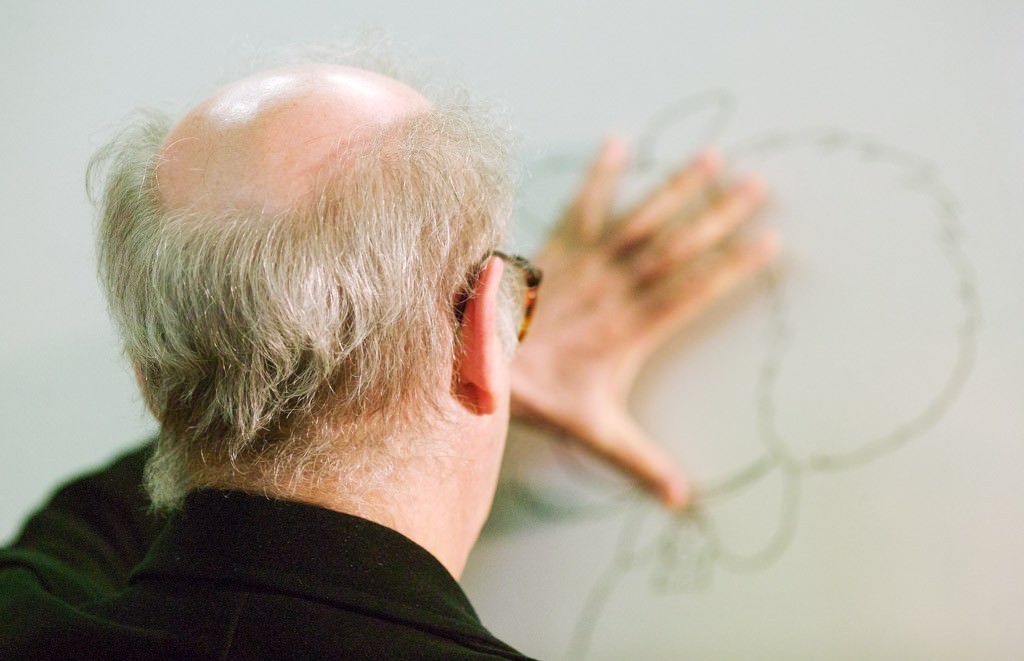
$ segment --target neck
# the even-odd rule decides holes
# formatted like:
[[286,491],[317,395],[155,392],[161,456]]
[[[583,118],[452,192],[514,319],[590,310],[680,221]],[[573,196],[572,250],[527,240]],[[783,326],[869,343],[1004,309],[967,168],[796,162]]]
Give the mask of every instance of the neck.
[[464,461],[451,457],[444,457],[418,461],[397,471],[364,511],[355,513],[398,531],[433,554],[456,579],[460,578],[470,553],[478,537],[493,496],[493,487],[482,491]]
[[331,491],[327,489],[299,487],[286,493],[272,493],[277,497],[304,502],[368,519],[401,533],[434,555],[456,579],[460,578],[490,508],[496,485],[504,443],[504,434],[496,441],[490,441],[484,430],[476,430],[471,427],[434,444],[421,439],[411,442],[413,447],[435,449],[405,459],[372,487],[358,494]]

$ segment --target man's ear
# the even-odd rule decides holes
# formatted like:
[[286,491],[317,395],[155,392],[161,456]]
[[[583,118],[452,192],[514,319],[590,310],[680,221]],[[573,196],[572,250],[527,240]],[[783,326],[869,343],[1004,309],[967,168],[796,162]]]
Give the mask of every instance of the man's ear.
[[500,258],[492,257],[486,263],[466,301],[462,316],[461,339],[461,353],[453,375],[453,390],[457,398],[468,410],[478,415],[492,414],[498,408],[505,357],[498,334],[497,309],[501,280],[504,264]]

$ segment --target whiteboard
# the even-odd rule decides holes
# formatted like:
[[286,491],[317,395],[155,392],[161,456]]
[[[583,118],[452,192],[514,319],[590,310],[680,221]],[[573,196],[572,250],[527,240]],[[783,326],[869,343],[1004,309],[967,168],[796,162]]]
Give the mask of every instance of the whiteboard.
[[514,425],[495,509],[462,582],[486,625],[512,645],[539,658],[1003,659],[1024,656],[1024,405],[1023,219],[1024,9],[1019,3],[747,2],[409,2],[200,3],[193,0],[170,4],[9,2],[0,13],[4,102],[0,262],[4,324],[0,325],[1,532],[5,538],[56,482],[133,444],[152,430],[118,350],[94,277],[91,210],[83,194],[83,173],[89,156],[137,106],[156,106],[176,114],[283,46],[342,38],[366,28],[384,30],[425,69],[460,79],[481,95],[502,101],[521,135],[522,189],[514,248],[535,249],[601,137],[612,131],[631,138],[636,156],[627,199],[702,145],[721,149],[736,173],[760,172],[772,195],[761,222],[782,232],[785,254],[776,268],[669,343],[644,373],[632,403],[641,422],[686,468],[702,494],[694,510],[673,516],[564,439]]

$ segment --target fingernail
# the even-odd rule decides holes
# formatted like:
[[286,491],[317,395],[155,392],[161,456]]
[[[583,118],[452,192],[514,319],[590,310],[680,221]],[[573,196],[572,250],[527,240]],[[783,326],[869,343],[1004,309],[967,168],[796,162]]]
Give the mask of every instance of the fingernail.
[[662,499],[665,505],[671,509],[684,509],[689,503],[691,494],[689,489],[682,481],[674,480],[665,486],[662,495]]
[[779,235],[777,232],[769,230],[762,233],[758,238],[762,248],[762,251],[767,255],[774,255],[779,251],[781,242]]
[[721,153],[714,149],[708,149],[698,154],[695,160],[695,164],[700,168],[709,173],[717,172],[721,167],[723,159]]
[[740,184],[740,188],[744,194],[754,197],[760,197],[764,192],[764,186],[763,181],[758,175],[751,175],[744,177]]
[[627,140],[622,135],[614,134],[607,137],[604,142],[603,148],[606,156],[617,160],[624,158],[628,155],[629,149]]

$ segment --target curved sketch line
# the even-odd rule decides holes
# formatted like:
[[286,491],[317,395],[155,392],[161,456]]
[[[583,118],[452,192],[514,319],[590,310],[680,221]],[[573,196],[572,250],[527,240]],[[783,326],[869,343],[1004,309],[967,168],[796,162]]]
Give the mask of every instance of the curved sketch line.
[[934,215],[939,224],[941,238],[940,245],[958,286],[961,321],[957,336],[957,351],[945,381],[924,407],[894,426],[890,431],[860,443],[853,450],[817,454],[801,460],[790,455],[785,438],[778,432],[772,391],[777,383],[778,369],[786,350],[789,337],[786,304],[779,285],[774,286],[773,325],[777,325],[776,348],[769,349],[762,374],[759,407],[761,434],[773,453],[785,461],[799,464],[808,471],[837,471],[863,465],[895,451],[932,428],[951,407],[962,391],[974,364],[978,331],[981,323],[981,308],[972,267],[962,245],[963,233],[951,192],[937,179],[933,166],[910,153],[861,134],[835,129],[813,129],[802,131],[767,134],[752,140],[744,146],[727,150],[731,158],[742,159],[747,150],[763,150],[765,144],[790,149],[803,145],[814,147],[826,146],[831,151],[852,149],[871,162],[896,167],[909,173],[904,179],[902,189],[926,196],[937,207]]
[[707,108],[711,109],[711,117],[700,133],[693,148],[705,147],[715,143],[725,131],[732,119],[736,109],[736,99],[726,90],[711,90],[704,93],[682,99],[666,107],[653,116],[636,141],[635,156],[633,166],[634,170],[647,171],[656,168],[659,164],[656,160],[656,146],[662,133],[686,119],[701,112]]
[[[659,511],[636,487],[605,502],[567,508],[545,500],[526,483],[517,483],[517,501],[546,520],[572,520],[626,513],[612,560],[587,595],[571,636],[568,658],[582,658],[588,651],[599,620],[616,587],[630,572],[653,564],[652,590],[676,594],[709,585],[714,566],[739,574],[761,571],[775,563],[790,545],[798,529],[801,483],[806,476],[860,468],[900,449],[935,426],[962,393],[974,365],[982,319],[982,308],[973,266],[964,245],[964,230],[956,197],[930,163],[912,153],[862,133],[829,127],[765,132],[746,138],[723,151],[731,162],[805,149],[824,158],[848,153],[868,165],[893,169],[901,192],[921,196],[928,202],[938,230],[936,241],[953,278],[959,315],[954,354],[945,378],[925,404],[893,424],[889,430],[852,444],[853,448],[798,457],[778,425],[777,392],[780,374],[793,341],[790,305],[779,273],[769,269],[762,281],[769,301],[767,345],[756,375],[754,391],[758,434],[765,452],[731,473],[697,485],[698,499],[690,510],[669,519],[654,542],[642,546],[638,533],[652,511]],[[743,493],[778,470],[782,483],[779,520],[768,540],[755,552],[740,553],[726,545],[711,513],[716,503]],[[658,169],[655,146],[663,134],[704,111],[712,113],[699,132],[701,144],[716,142],[726,131],[738,104],[729,92],[713,91],[678,101],[651,117],[637,144],[636,172]],[[560,168],[572,167],[566,159],[557,162]],[[567,467],[566,473],[580,476],[580,471]]]
[[734,552],[721,542],[720,535],[710,518],[708,524],[708,532],[715,562],[733,573],[747,574],[762,571],[776,562],[783,554],[795,536],[799,518],[799,501],[801,478],[798,472],[780,467],[783,483],[783,492],[780,504],[780,516],[773,534],[761,548],[751,553],[745,554]]
[[567,659],[580,659],[585,657],[593,639],[596,627],[613,591],[630,571],[650,559],[652,548],[645,553],[639,553],[633,547],[644,519],[651,514],[651,510],[637,506],[626,519],[621,529],[612,562],[592,587],[585,600],[572,634],[567,652]]

